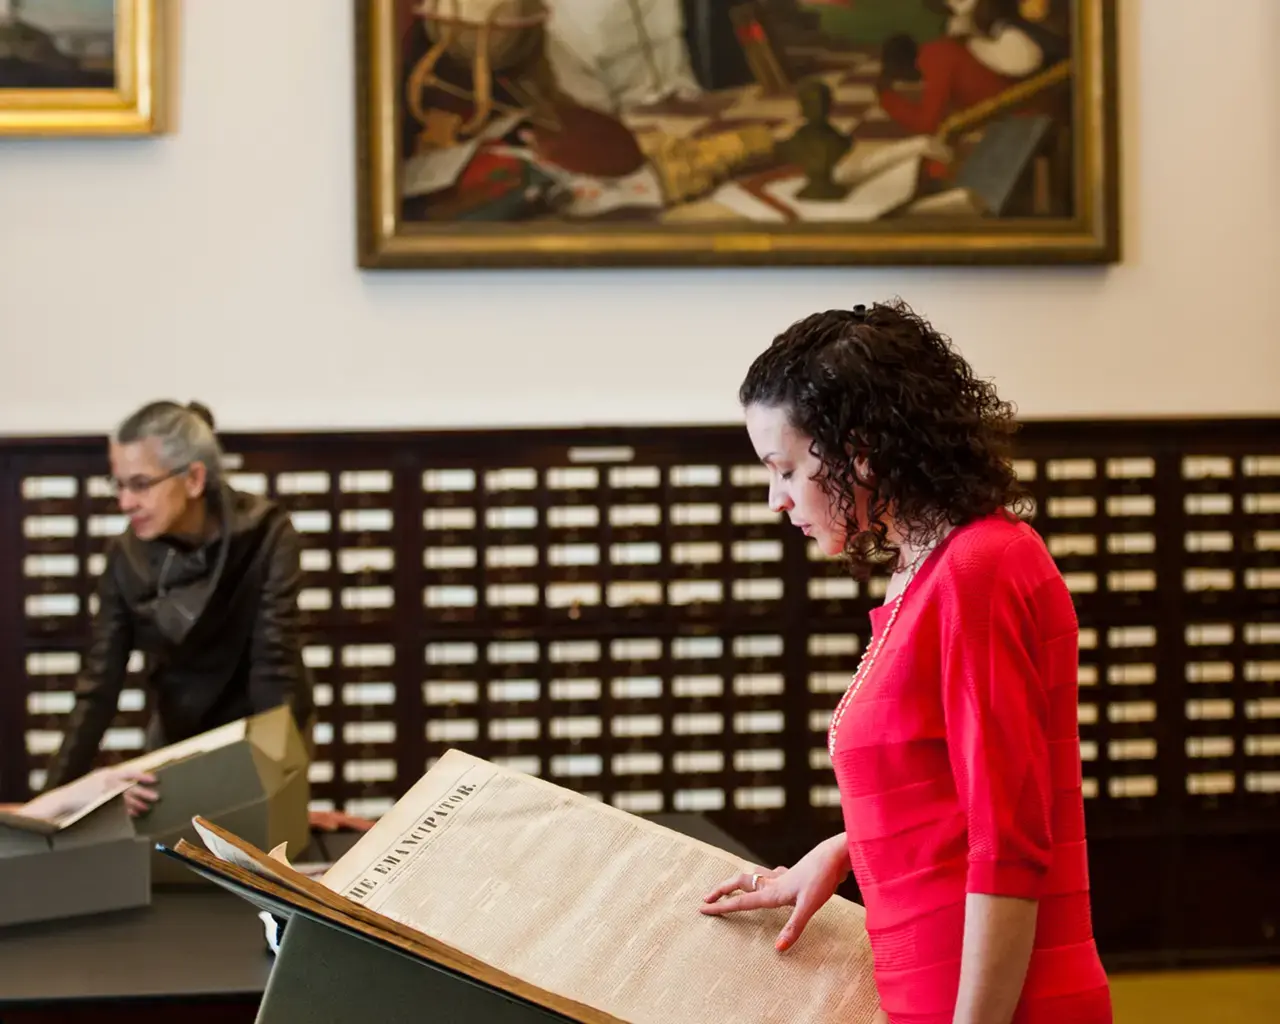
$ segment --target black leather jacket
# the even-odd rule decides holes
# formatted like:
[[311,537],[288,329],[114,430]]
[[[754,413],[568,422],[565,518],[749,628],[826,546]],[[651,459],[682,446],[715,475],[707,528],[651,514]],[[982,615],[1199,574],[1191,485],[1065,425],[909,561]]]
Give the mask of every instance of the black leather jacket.
[[183,546],[169,537],[144,542],[128,531],[112,543],[99,585],[99,606],[92,625],[92,639],[76,685],[77,698],[61,747],[50,768],[46,786],[52,788],[77,778],[92,768],[102,736],[114,718],[132,650],[144,653],[144,672],[154,713],[148,735],[149,747],[171,743],[285,702],[291,705],[300,727],[305,730],[314,710],[311,680],[302,659],[297,602],[301,574],[299,540],[286,511],[265,498],[239,493],[224,485],[210,500],[221,526],[216,537],[198,547]]

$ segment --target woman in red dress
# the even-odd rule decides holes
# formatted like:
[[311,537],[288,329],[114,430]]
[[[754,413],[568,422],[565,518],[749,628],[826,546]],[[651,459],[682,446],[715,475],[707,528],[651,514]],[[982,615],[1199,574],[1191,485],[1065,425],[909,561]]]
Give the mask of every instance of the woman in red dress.
[[930,325],[901,303],[814,314],[783,332],[751,366],[740,393],[751,441],[770,474],[769,502],[829,555],[844,555],[859,576],[887,560],[894,567],[883,605],[872,612],[873,636],[831,720],[827,744],[840,790],[845,832],[822,843],[789,869],[757,870],[727,880],[706,896],[702,909],[708,915],[794,905],[776,945],[784,951],[798,939],[806,923],[853,870],[864,901],[883,1021],[907,1024],[1111,1024],[1110,989],[1092,935],[1077,717],[1078,626],[1069,592],[1039,535],[1011,512],[1023,498],[1007,456],[1015,414]]

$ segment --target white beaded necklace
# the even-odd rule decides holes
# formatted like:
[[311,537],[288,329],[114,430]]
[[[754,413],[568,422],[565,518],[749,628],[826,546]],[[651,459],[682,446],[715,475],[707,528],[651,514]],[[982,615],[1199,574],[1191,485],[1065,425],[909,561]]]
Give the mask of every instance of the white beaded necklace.
[[932,545],[920,553],[907,569],[907,578],[892,607],[889,618],[878,638],[874,638],[863,651],[849,686],[834,710],[828,732],[828,754],[834,761],[836,736],[841,721],[848,707],[872,669],[879,651],[883,646],[894,624],[906,593],[920,565],[932,550]]

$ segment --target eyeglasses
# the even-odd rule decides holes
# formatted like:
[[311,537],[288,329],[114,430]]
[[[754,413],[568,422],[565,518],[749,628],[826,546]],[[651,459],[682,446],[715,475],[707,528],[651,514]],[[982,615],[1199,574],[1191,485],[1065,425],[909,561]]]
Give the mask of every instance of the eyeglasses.
[[117,495],[123,492],[127,492],[134,495],[140,495],[145,493],[161,483],[185,473],[190,469],[190,462],[174,469],[162,475],[154,477],[136,476],[123,480],[113,478],[109,481],[113,491]]

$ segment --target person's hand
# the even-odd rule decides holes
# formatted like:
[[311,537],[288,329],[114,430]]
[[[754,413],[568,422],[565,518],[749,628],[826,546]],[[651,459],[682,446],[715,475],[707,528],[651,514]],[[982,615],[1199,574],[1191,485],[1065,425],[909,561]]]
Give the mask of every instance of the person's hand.
[[122,794],[128,814],[134,818],[148,810],[159,797],[158,791],[153,788],[157,781],[155,775],[120,766],[111,766],[94,771],[64,788],[74,790],[77,806],[81,806],[126,783],[132,783]]
[[120,767],[108,767],[97,773],[103,776],[99,793],[103,793],[123,783],[132,782],[131,786],[123,792],[123,798],[128,814],[132,817],[136,817],[146,812],[159,797],[158,789],[153,788],[158,780],[153,774]]
[[147,787],[156,784],[154,775],[121,767],[108,767],[91,772],[69,783],[40,795],[20,808],[21,814],[53,821],[74,813],[124,784],[133,783],[122,795],[129,815],[136,816],[144,812],[158,797],[157,791]]
[[726,880],[705,896],[701,913],[719,915],[743,911],[790,906],[795,908],[776,940],[776,947],[780,952],[790,948],[798,939],[810,919],[831,897],[849,872],[850,867],[845,837],[841,834],[817,846],[791,868],[779,867],[772,870],[761,869],[736,875]]

